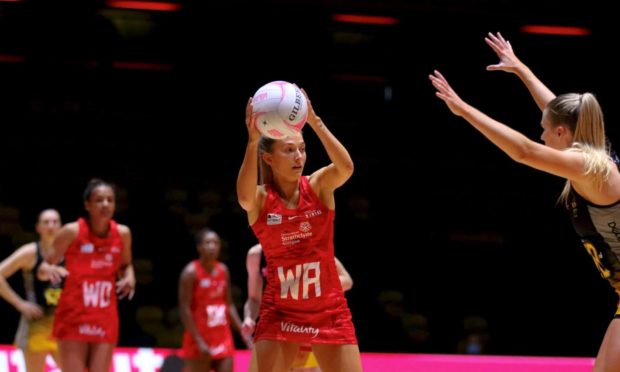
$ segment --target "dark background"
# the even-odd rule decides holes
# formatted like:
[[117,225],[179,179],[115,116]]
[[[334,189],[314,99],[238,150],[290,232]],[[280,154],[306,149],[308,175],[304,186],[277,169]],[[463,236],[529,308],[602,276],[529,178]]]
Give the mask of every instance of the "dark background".
[[[236,200],[235,179],[245,149],[244,105],[257,88],[270,80],[288,80],[306,88],[316,110],[336,136],[346,145],[356,164],[355,175],[337,192],[336,253],[354,278],[354,288],[347,294],[362,351],[455,353],[465,333],[464,318],[485,319],[489,354],[594,356],[616,305],[611,287],[602,280],[556,202],[563,181],[513,162],[437,100],[427,77],[434,68],[441,70],[465,100],[534,139],[540,138],[540,112],[516,76],[484,69],[498,60],[483,39],[487,31],[500,31],[510,40],[518,56],[532,68],[555,93],[594,91],[603,106],[611,142],[618,141],[616,101],[617,60],[611,57],[618,39],[612,12],[597,2],[469,1],[227,1],[178,0],[178,12],[120,10],[105,2],[26,0],[0,4],[0,259],[31,238],[37,212],[46,207],[58,208],[66,222],[82,214],[81,193],[90,177],[104,177],[119,185],[118,220],[132,227],[139,283],[135,300],[121,303],[121,346],[175,346],[180,328],[175,310],[177,278],[184,265],[196,256],[191,234],[207,224],[217,230],[224,241],[223,260],[230,266],[239,307],[245,298],[245,252],[256,241]],[[521,32],[521,26],[533,24],[587,27],[592,33],[587,36],[534,35]],[[388,26],[334,22],[332,15],[344,13],[391,16],[400,22]],[[11,343],[19,314],[5,302],[0,302],[0,343]],[[309,156],[306,174],[327,163],[327,157],[310,128],[305,130]],[[21,289],[19,274],[10,283]]]

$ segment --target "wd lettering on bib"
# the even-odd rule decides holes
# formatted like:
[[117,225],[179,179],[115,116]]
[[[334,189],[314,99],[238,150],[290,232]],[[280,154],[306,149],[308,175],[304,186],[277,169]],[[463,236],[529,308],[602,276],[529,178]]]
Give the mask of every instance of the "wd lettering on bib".
[[281,286],[281,299],[287,299],[289,295],[295,300],[299,300],[299,289],[300,279],[303,288],[302,299],[309,299],[309,289],[312,284],[315,297],[321,297],[320,276],[320,262],[311,262],[309,263],[297,264],[292,268],[288,268],[285,276],[285,267],[279,266],[277,270]]
[[83,298],[85,307],[105,308],[110,305],[112,293],[112,283],[108,281],[97,281],[93,283],[83,283]]

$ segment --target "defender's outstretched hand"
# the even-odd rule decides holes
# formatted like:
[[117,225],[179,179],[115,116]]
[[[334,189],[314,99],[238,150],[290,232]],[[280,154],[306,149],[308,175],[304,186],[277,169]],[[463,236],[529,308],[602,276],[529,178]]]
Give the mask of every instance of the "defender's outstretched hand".
[[487,37],[485,37],[485,41],[493,50],[499,58],[499,63],[487,66],[487,71],[495,71],[499,70],[514,73],[524,65],[516,56],[509,41],[505,40],[499,31],[495,36],[493,33],[489,32]]
[[460,98],[456,93],[451,87],[445,78],[438,70],[434,70],[433,74],[430,74],[429,77],[434,87],[437,89],[436,96],[443,100],[447,104],[448,108],[452,111],[452,113],[458,116],[463,116],[463,114],[468,105],[463,101]]

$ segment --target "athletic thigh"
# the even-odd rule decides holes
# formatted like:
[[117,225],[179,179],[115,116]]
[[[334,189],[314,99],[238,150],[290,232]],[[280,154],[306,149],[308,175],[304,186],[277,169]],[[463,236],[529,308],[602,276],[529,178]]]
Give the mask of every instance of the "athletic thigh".
[[299,349],[299,343],[279,341],[262,340],[255,343],[254,347],[256,351],[257,363],[259,372],[286,372],[290,369]]
[[217,372],[233,372],[233,358],[234,357],[230,356],[221,359],[213,360],[212,365],[213,363],[213,369]]
[[250,359],[248,372],[258,372],[258,364],[256,354],[256,349],[254,346],[251,351],[251,354]]
[[67,371],[83,371],[87,368],[88,348],[88,343],[83,341],[65,340],[59,340],[58,344],[60,359],[63,369]]
[[620,370],[620,318],[615,318],[610,323],[606,332],[598,353],[593,371],[594,372],[615,372]]
[[319,366],[323,372],[362,372],[361,358],[358,345],[354,344],[337,345],[331,344],[314,344],[312,349],[318,362]]
[[210,371],[211,369],[211,359],[209,358],[199,358],[197,359],[185,359],[186,369],[187,372],[201,372]]
[[23,353],[26,367],[26,371],[31,372],[41,372],[45,371],[45,363],[48,352],[35,352],[24,350]]
[[114,348],[114,344],[110,343],[91,343],[90,345],[89,372],[109,372],[112,360]]

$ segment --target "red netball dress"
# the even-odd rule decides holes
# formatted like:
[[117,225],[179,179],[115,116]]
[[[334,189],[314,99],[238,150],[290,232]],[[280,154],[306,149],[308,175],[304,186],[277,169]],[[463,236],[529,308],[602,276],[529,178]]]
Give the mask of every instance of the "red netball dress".
[[328,344],[357,344],[350,313],[337,272],[334,258],[333,239],[333,224],[335,212],[327,208],[320,200],[310,186],[307,176],[300,177],[299,202],[296,209],[286,208],[275,191],[267,185],[267,194],[264,206],[257,220],[251,227],[261,244],[267,263],[267,282],[262,299],[260,312],[254,341],[270,340]]
[[[193,262],[196,274],[192,293],[191,310],[193,319],[200,334],[209,348],[212,359],[221,359],[234,355],[234,343],[228,319],[229,315],[228,290],[228,282],[226,272],[223,265],[217,261],[211,273],[206,271],[198,259]],[[189,331],[185,331],[183,340],[182,353],[185,358],[199,358],[201,355],[193,337]]]
[[88,223],[83,219],[78,219],[79,228],[77,237],[69,246],[64,256],[66,268],[70,273],[66,278],[62,294],[55,314],[54,331],[54,336],[60,340],[65,339],[92,342],[116,343],[118,339],[118,321],[117,300],[115,286],[117,274],[121,263],[121,254],[124,247],[116,222],[110,221],[108,237],[100,238],[91,233]]

